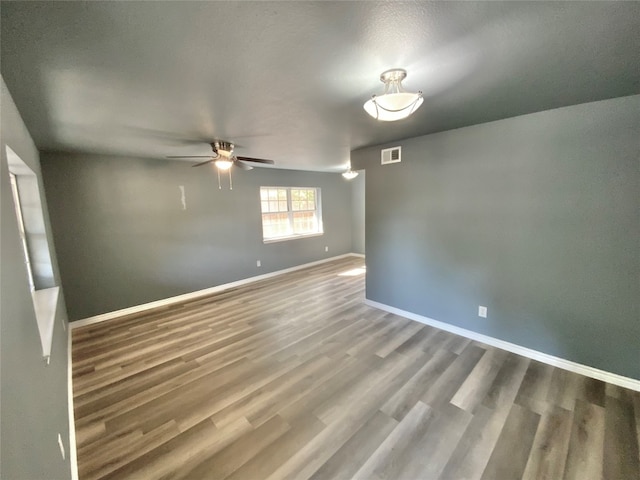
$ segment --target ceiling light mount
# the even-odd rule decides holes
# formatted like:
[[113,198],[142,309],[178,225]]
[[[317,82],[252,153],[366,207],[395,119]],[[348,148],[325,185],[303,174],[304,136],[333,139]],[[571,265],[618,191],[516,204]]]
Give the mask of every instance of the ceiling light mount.
[[232,156],[234,149],[234,144],[229,142],[215,140],[211,145],[213,152],[217,154],[228,158]]
[[380,81],[386,85],[392,82],[396,82],[400,85],[400,82],[406,78],[407,74],[406,70],[402,69],[390,69],[381,73],[380,77]]
[[412,93],[405,91],[402,85],[402,81],[406,78],[407,72],[403,69],[396,68],[387,70],[381,73],[380,79],[385,85],[385,89],[383,94],[378,96],[374,95],[364,105],[365,111],[374,118],[381,121],[396,121],[406,118],[419,108],[423,101],[422,92]]

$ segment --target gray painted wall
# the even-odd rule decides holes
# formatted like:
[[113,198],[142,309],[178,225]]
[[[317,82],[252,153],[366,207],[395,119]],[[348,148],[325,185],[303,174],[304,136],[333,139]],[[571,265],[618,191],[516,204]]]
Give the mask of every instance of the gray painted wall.
[[[219,191],[214,170],[209,167],[192,168],[188,162],[87,155],[41,154],[44,180],[70,319],[75,320],[198,290],[350,252],[351,248],[351,186],[337,173],[320,173],[256,168],[248,172],[233,169],[233,190],[228,190],[228,178],[222,177],[223,189]],[[304,186],[321,187],[324,235],[263,245],[259,197],[259,186]],[[187,210],[182,209],[180,185],[185,187]],[[261,268],[255,267],[258,259],[263,263]]]
[[[64,304],[59,304],[54,333],[50,366],[43,363],[39,334],[22,253],[9,179],[5,145],[10,146],[41,180],[38,153],[5,85],[2,80],[0,129],[2,133],[0,174],[1,214],[0,333],[0,375],[1,379],[0,400],[0,478],[5,479],[63,479],[71,477],[69,459],[69,427],[67,396],[67,334],[63,329],[66,319]],[[68,460],[62,460],[57,443],[58,432],[62,436]],[[59,280],[54,252],[52,248],[53,273],[55,281]],[[46,231],[51,232],[45,204],[44,218]],[[41,197],[44,203],[44,193],[41,186]],[[53,244],[48,234],[51,249]]]
[[[379,149],[392,144],[352,152],[351,161],[354,168],[367,168],[366,209],[367,298],[382,303],[577,362],[638,379],[640,375],[640,209],[640,96],[631,96],[543,112],[402,141],[402,163],[381,166]],[[488,319],[477,317],[478,305],[488,306]]]
[[365,186],[366,172],[362,169],[356,178],[351,180],[352,194],[352,253],[365,254]]

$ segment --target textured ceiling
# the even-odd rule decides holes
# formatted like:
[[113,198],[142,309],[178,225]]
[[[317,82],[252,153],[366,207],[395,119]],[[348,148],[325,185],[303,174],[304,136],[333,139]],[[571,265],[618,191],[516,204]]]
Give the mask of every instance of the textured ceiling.
[[[167,155],[209,154],[208,142],[215,138],[238,142],[237,155],[275,159],[279,167],[334,171],[346,168],[351,149],[572,104],[640,93],[640,2],[282,2],[1,2],[1,73],[36,143],[41,150],[78,151],[163,158]],[[362,105],[372,94],[382,92],[379,73],[394,66],[407,69],[406,89],[424,91],[425,103],[413,117],[396,123],[377,122],[365,114]]]

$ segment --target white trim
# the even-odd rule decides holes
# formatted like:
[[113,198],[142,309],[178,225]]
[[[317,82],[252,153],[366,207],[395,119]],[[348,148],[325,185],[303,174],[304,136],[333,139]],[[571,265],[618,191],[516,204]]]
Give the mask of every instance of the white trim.
[[362,258],[365,258],[365,254],[355,253],[351,253],[350,255]]
[[41,342],[42,355],[47,361],[49,365],[55,321],[55,316],[58,303],[60,288],[56,286],[54,287],[32,291],[31,294]]
[[147,310],[187,301],[229,289],[281,275],[331,261],[351,256],[360,256],[357,254],[347,253],[341,255],[335,256],[280,270],[224,284],[209,288],[156,301],[94,316],[85,318],[77,321],[70,322],[71,329],[77,328],[113,319],[122,316],[142,312]]
[[73,480],[78,480],[79,478],[77,460],[77,450],[75,426],[73,391],[73,380],[72,357],[72,335],[71,328],[68,328],[68,346],[67,359],[68,367],[67,371],[68,379],[68,405],[69,427],[69,457],[72,479]]
[[374,301],[365,298],[364,303],[369,306],[413,320],[458,335],[474,340],[529,358],[576,373],[640,392],[640,380],[627,377],[588,366],[541,352],[502,340],[439,321]]
[[263,239],[263,244],[268,244],[282,242],[291,240],[307,238],[312,237],[316,237],[324,235],[324,232],[313,232],[315,233],[298,234],[294,234],[286,236],[280,237],[276,237],[267,239]]

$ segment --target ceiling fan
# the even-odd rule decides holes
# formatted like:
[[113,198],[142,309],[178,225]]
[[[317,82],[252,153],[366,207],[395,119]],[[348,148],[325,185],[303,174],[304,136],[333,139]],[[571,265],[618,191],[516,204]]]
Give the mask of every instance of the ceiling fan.
[[215,140],[211,145],[213,152],[213,156],[209,155],[205,156],[169,156],[166,158],[206,158],[208,159],[191,166],[196,167],[212,163],[217,167],[218,185],[221,190],[220,171],[226,171],[229,175],[229,183],[230,189],[234,189],[231,176],[231,167],[235,165],[244,170],[250,170],[255,167],[250,163],[259,164],[268,164],[272,165],[276,164],[273,160],[261,159],[249,157],[241,157],[233,155],[234,144],[232,143],[220,140]]
[[207,158],[209,159],[191,166],[196,167],[212,163],[220,170],[224,171],[229,170],[231,166],[235,165],[244,170],[250,170],[255,167],[250,163],[263,164],[268,164],[273,165],[276,163],[272,160],[238,156],[233,155],[234,144],[226,141],[216,140],[211,145],[213,152],[213,156],[209,155],[203,156],[169,156],[165,158]]

